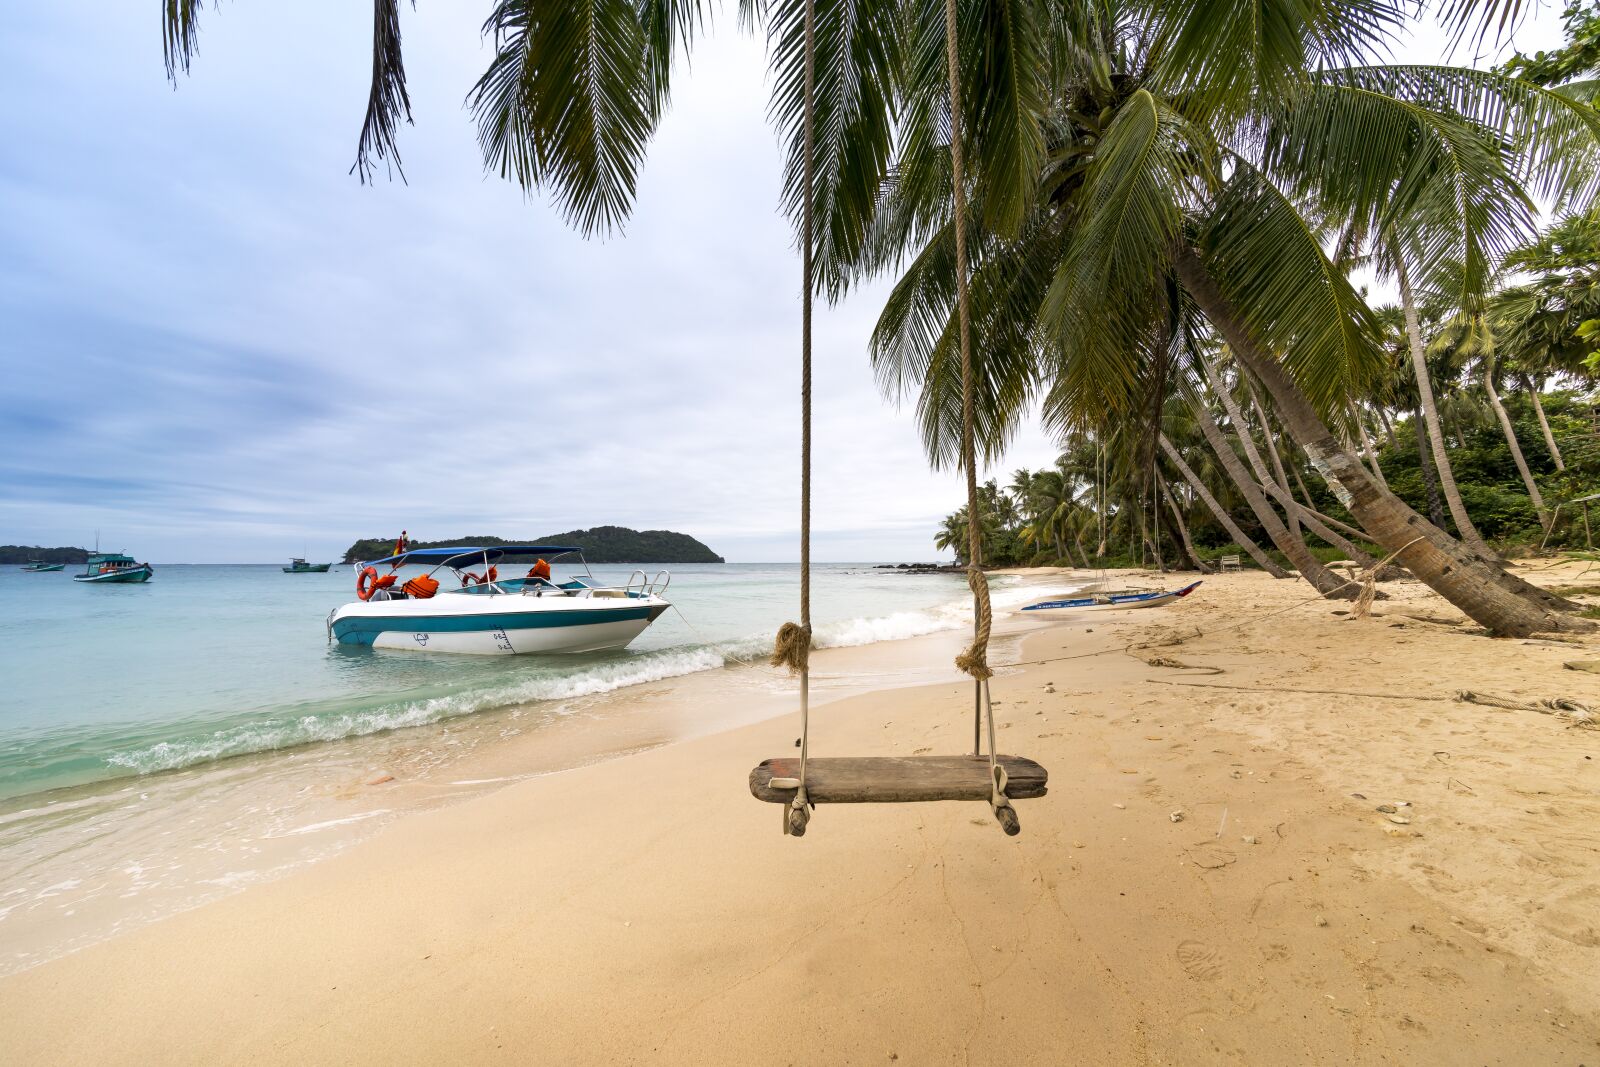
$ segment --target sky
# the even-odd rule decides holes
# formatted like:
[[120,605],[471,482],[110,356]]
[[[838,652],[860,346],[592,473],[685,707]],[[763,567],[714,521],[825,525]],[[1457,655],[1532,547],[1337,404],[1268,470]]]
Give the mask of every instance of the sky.
[[[423,0],[400,14],[415,125],[400,131],[405,178],[363,186],[350,174],[370,73],[370,4],[308,0],[242,0],[202,11],[200,50],[191,75],[168,84],[162,65],[158,0],[108,4],[24,4],[7,13],[0,52],[0,544],[101,545],[156,562],[272,562],[294,555],[334,559],[357,537],[535,536],[605,524],[689,532],[734,562],[798,559],[799,261],[779,204],[782,152],[768,117],[765,39],[737,32],[731,2],[674,81],[674,96],[640,176],[637,204],[623,234],[585,241],[549,202],[484,173],[464,97],[491,54],[478,31],[490,4]],[[937,521],[963,501],[959,475],[927,469],[911,403],[896,405],[876,388],[865,345],[889,284],[877,283],[815,313],[813,555],[821,561],[929,560]],[[1052,463],[1054,443],[1029,426],[989,476]],[[1560,43],[1559,8],[1545,4],[1518,33],[1524,52]],[[1450,49],[1437,27],[1420,23],[1395,58],[1438,63]]]

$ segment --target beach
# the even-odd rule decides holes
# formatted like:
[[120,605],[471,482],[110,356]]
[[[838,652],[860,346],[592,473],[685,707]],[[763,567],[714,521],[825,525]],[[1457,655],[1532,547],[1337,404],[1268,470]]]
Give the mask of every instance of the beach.
[[[1018,804],[1023,834],[1005,838],[984,803],[820,807],[802,840],[780,833],[780,808],[750,798],[746,776],[760,759],[793,753],[799,718],[781,689],[743,684],[770,669],[742,666],[634,687],[626,706],[648,716],[665,702],[680,725],[649,740],[623,728],[612,755],[407,814],[326,860],[0,979],[0,1060],[7,1062],[1021,1063],[1350,1062],[1584,1063],[1600,1059],[1600,734],[1557,716],[1457,702],[1461,689],[1524,701],[1558,696],[1600,706],[1600,676],[1562,666],[1597,656],[1592,644],[1487,639],[1417,582],[1388,582],[1371,618],[1351,618],[1348,604],[1310,600],[1308,586],[1249,572],[1210,577],[1191,598],[1157,611],[1104,614],[1003,636],[992,658],[1001,751],[1036,758],[1051,771],[1049,795]],[[962,639],[955,631],[815,653],[826,701],[813,711],[813,755],[958,754],[971,747],[971,687],[948,666]],[[1583,582],[1581,562],[1520,568],[1540,584]],[[513,763],[534,758],[532,734],[484,758]],[[399,779],[353,789],[352,805],[407,786]]]

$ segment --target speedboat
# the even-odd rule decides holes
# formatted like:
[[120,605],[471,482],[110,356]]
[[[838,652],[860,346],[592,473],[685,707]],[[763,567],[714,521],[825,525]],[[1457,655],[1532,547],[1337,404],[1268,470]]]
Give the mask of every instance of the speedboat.
[[317,564],[309,563],[303,558],[292,558],[289,565],[282,567],[283,573],[325,573],[329,571],[332,563],[323,563]]
[[21,567],[21,571],[30,573],[57,572],[64,570],[65,563],[48,563],[37,560],[32,560]]
[[[594,652],[623,649],[671,605],[662,596],[671,579],[664,570],[652,578],[637,570],[624,587],[606,586],[594,576],[578,547],[547,545],[461,546],[409,550],[371,563],[358,563],[357,601],[335,609],[328,617],[329,637],[341,644],[380,648],[491,655]],[[511,560],[539,560],[523,577],[502,577],[498,566]],[[400,566],[423,565],[431,569],[398,585]],[[549,564],[564,560],[565,578],[553,575]]]
[[1188,595],[1202,583],[1198,581],[1176,590],[1127,590],[1099,592],[1084,596],[1042,600],[1026,606],[1020,610],[1028,612],[1075,612],[1087,610],[1155,608],[1172,603]]
[[153,574],[153,567],[149,564],[136,561],[133,557],[118,553],[98,553],[88,556],[84,573],[74,575],[73,580],[78,582],[110,584],[141,583],[149,581]]

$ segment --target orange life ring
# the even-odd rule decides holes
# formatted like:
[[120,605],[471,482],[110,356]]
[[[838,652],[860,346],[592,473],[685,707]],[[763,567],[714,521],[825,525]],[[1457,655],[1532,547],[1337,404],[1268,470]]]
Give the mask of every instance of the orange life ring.
[[488,568],[486,578],[487,582],[492,583],[496,582],[498,577],[497,567],[491,564]]
[[460,573],[463,587],[479,584],[483,582],[483,577],[475,573],[464,571]]
[[378,573],[374,567],[369,565],[362,570],[358,578],[356,590],[359,600],[368,601],[377,587]]

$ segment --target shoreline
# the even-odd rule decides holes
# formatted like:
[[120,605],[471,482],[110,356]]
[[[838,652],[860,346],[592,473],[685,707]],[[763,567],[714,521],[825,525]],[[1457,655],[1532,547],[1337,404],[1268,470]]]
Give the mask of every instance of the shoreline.
[[[792,682],[738,651],[739,641],[720,645],[719,663],[573,696],[516,703],[377,732],[234,755],[196,764],[25,794],[0,802],[0,858],[28,877],[0,884],[0,976],[16,974],[137,928],[310,868],[422,811],[454,805],[509,784],[584,766],[783,714],[792,702]],[[936,630],[910,637],[821,647],[816,652],[813,699],[817,706],[875,688],[898,688],[956,675],[950,664],[961,639],[959,630]],[[1000,643],[1024,622],[1014,619],[997,628]],[[92,855],[77,846],[78,834],[95,843]],[[1013,596],[1031,587],[1025,582],[1012,587]]]
[[[1022,660],[993,681],[1003,750],[1040,759],[1052,772],[1049,796],[1019,803],[1023,836],[1007,840],[981,803],[820,808],[802,840],[780,835],[781,808],[748,797],[748,768],[793,746],[794,715],[749,723],[504,787],[400,820],[327,861],[0,980],[0,1051],[20,1062],[74,1062],[116,1048],[134,1062],[534,1059],[555,1062],[747,1062],[777,1049],[799,1062],[1061,1062],[1186,1062],[1235,1056],[1253,1061],[1582,1062],[1599,1042],[1600,940],[1592,910],[1600,898],[1600,733],[1566,729],[1553,717],[1438,702],[1458,688],[1600,701],[1594,677],[1559,667],[1582,653],[1566,642],[1498,642],[1406,615],[1448,613],[1414,583],[1387,583],[1379,617],[1353,621],[1325,602],[1234,625],[1301,599],[1302,587],[1252,574],[1208,580],[1198,596],[1169,608],[1040,629],[1018,638]],[[817,755],[965,750],[972,690],[957,680],[830,699],[816,709],[812,737]],[[938,636],[838,650],[883,671],[889,645],[938,644]],[[1403,824],[1374,809],[1404,802]],[[1135,655],[1113,650],[1135,641],[1158,642]]]

